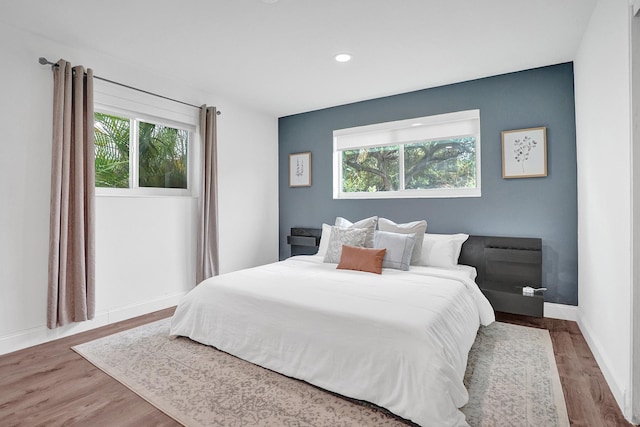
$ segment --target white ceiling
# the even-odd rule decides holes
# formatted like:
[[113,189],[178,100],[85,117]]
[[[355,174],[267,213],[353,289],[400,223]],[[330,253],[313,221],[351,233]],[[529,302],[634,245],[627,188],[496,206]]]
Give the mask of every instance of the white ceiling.
[[[597,0],[280,0],[272,4],[262,0],[1,0],[0,20],[66,45],[96,50],[132,63],[159,69],[165,75],[177,78],[188,68],[190,85],[224,95],[277,116],[283,116],[347,103],[573,60],[577,47]],[[353,61],[342,64],[333,61],[337,52],[352,52]]]

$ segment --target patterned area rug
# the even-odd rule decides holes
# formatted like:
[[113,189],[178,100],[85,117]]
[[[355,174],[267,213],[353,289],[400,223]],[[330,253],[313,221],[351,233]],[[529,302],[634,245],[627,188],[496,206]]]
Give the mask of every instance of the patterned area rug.
[[547,330],[495,322],[488,327],[481,327],[470,353],[464,380],[465,385],[469,391],[469,401],[462,409],[469,424],[474,427],[489,426],[551,426],[566,427],[570,425],[567,412],[550,336]]
[[[174,338],[168,336],[170,319],[156,322],[73,347],[75,351],[165,413],[186,426],[405,426],[414,424],[372,404],[345,398],[252,364],[225,353],[182,337]],[[481,327],[470,354],[465,380],[470,396],[469,402],[462,410],[471,426],[570,426],[548,331],[501,323],[495,323],[488,327]]]

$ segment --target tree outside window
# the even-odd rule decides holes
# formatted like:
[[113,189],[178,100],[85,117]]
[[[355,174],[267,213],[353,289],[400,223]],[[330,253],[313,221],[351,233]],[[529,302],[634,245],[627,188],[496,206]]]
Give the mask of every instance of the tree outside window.
[[94,118],[96,187],[113,188],[137,188],[138,187],[188,189],[188,152],[189,132],[186,130],[149,122],[96,112]]

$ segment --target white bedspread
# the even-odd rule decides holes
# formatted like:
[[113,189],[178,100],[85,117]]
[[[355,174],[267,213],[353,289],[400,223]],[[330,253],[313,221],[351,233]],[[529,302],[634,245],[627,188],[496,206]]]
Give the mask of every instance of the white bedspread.
[[185,336],[202,343],[210,345],[248,361],[346,396],[371,402],[424,426],[450,426],[467,425],[459,409],[468,401],[468,394],[463,382],[468,353],[475,339],[479,324],[487,325],[495,320],[493,310],[467,272],[413,266],[409,272],[385,269],[382,275],[336,269],[336,264],[323,264],[320,257],[292,257],[285,261],[217,276],[201,283],[180,302],[171,323],[171,334]]

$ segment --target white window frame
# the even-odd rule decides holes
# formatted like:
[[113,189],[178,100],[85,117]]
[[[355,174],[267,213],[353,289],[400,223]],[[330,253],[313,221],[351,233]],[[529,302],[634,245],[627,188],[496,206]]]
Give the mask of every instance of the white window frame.
[[[130,132],[129,178],[130,188],[95,187],[96,196],[143,197],[197,197],[199,181],[197,179],[199,167],[199,133],[198,124],[199,110],[191,107],[187,107],[147,97],[148,95],[123,92],[118,88],[108,87],[99,92],[96,86],[94,105],[94,111],[133,120]],[[187,150],[187,189],[171,188],[139,187],[138,167],[139,147],[133,143],[139,121],[185,130],[189,132]]]
[[[377,199],[400,198],[440,198],[481,197],[481,168],[480,113],[477,109],[375,124],[337,130],[333,130],[333,199]],[[404,188],[404,154],[403,145],[413,143],[456,138],[475,137],[475,154],[476,188],[436,189],[414,189],[408,190]],[[342,187],[342,151],[360,148],[372,148],[399,145],[399,174],[401,178],[399,191],[360,192],[343,192]]]

